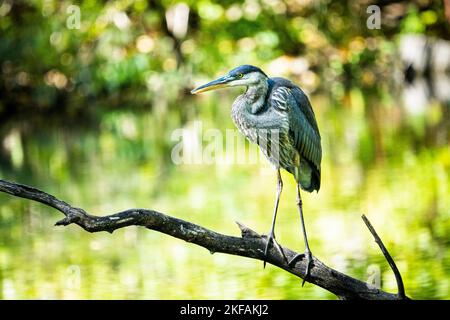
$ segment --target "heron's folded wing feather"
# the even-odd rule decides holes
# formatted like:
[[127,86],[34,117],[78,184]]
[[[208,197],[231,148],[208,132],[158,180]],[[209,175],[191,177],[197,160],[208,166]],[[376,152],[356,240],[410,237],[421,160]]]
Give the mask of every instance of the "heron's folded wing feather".
[[[285,87],[279,87],[273,92],[271,97],[272,101],[272,106],[280,112],[286,112],[288,116],[289,128],[289,134],[296,148],[301,156],[313,163],[319,172],[322,155],[321,144],[321,140],[314,114],[307,98],[301,90],[297,88],[292,89]],[[292,93],[297,89],[301,92]]]

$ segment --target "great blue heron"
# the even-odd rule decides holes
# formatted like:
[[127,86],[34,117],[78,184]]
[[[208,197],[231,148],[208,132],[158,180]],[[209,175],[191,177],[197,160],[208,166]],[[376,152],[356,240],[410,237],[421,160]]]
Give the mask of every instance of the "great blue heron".
[[[275,240],[274,230],[280,195],[283,185],[280,173],[280,167],[286,170],[295,176],[297,193],[297,202],[305,244],[305,252],[303,256],[307,259],[306,279],[309,275],[312,259],[305,228],[300,188],[309,192],[320,189],[320,169],[322,153],[321,148],[321,138],[312,107],[305,93],[297,86],[287,79],[281,78],[269,78],[260,68],[249,65],[242,65],[230,71],[224,76],[198,87],[190,92],[194,94],[225,87],[242,86],[246,87],[246,91],[235,100],[232,107],[232,119],[243,135],[252,142],[258,144],[263,153],[275,167],[277,171],[278,186],[271,228],[267,241],[264,254],[266,258],[271,241],[282,255],[282,250]],[[288,263],[290,264],[302,255],[297,255]]]

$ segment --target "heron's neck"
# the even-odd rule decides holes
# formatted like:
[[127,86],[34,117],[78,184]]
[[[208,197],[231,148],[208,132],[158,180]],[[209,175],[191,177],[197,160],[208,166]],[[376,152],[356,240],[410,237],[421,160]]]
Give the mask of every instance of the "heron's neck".
[[252,86],[248,86],[247,90],[244,95],[246,101],[250,107],[250,109],[251,113],[255,114],[260,111],[263,107],[264,106],[267,93],[268,89],[268,83],[265,79]]

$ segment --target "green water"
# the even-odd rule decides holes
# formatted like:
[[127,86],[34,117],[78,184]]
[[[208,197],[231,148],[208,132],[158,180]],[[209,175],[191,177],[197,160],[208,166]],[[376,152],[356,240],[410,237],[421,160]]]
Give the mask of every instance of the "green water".
[[[360,217],[364,213],[369,217],[402,272],[407,294],[413,298],[450,298],[450,176],[450,150],[448,144],[449,105],[431,101],[421,113],[409,114],[401,103],[400,94],[382,86],[376,93],[350,89],[338,100],[326,92],[314,94],[311,98],[322,135],[323,153],[321,191],[313,194],[303,193],[306,222],[312,252],[326,264],[361,280],[374,279],[379,271],[382,289],[392,292],[397,291],[394,276]],[[135,207],[154,209],[226,234],[238,235],[237,220],[262,234],[269,230],[276,187],[276,173],[263,161],[256,164],[217,163],[174,165],[171,159],[172,148],[178,142],[171,139],[172,132],[179,128],[192,128],[195,121],[201,120],[204,130],[216,128],[223,132],[234,127],[229,115],[231,104],[239,89],[196,97],[187,96],[178,102],[149,105],[146,112],[123,107],[103,113],[102,106],[89,106],[96,116],[67,123],[59,119],[18,119],[1,125],[0,174],[2,178],[35,186],[93,214],[104,215]],[[136,227],[121,229],[112,234],[104,233],[90,234],[73,225],[66,227],[52,226],[62,216],[59,212],[40,204],[0,194],[0,299],[7,299],[283,299],[334,299],[333,294],[308,283],[302,289],[300,279],[270,265],[263,269],[262,262],[223,254],[210,254],[207,250],[160,233]],[[295,186],[290,175],[283,171],[284,185],[276,229],[277,239],[283,245],[301,252],[304,248],[295,203]],[[237,154],[248,152],[248,147],[238,147]]]

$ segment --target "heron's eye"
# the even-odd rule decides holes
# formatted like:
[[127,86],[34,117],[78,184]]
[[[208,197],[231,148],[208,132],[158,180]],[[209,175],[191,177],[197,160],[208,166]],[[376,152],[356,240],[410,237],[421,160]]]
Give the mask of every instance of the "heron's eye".
[[239,73],[238,76],[239,78],[243,78],[243,74],[241,73]]

